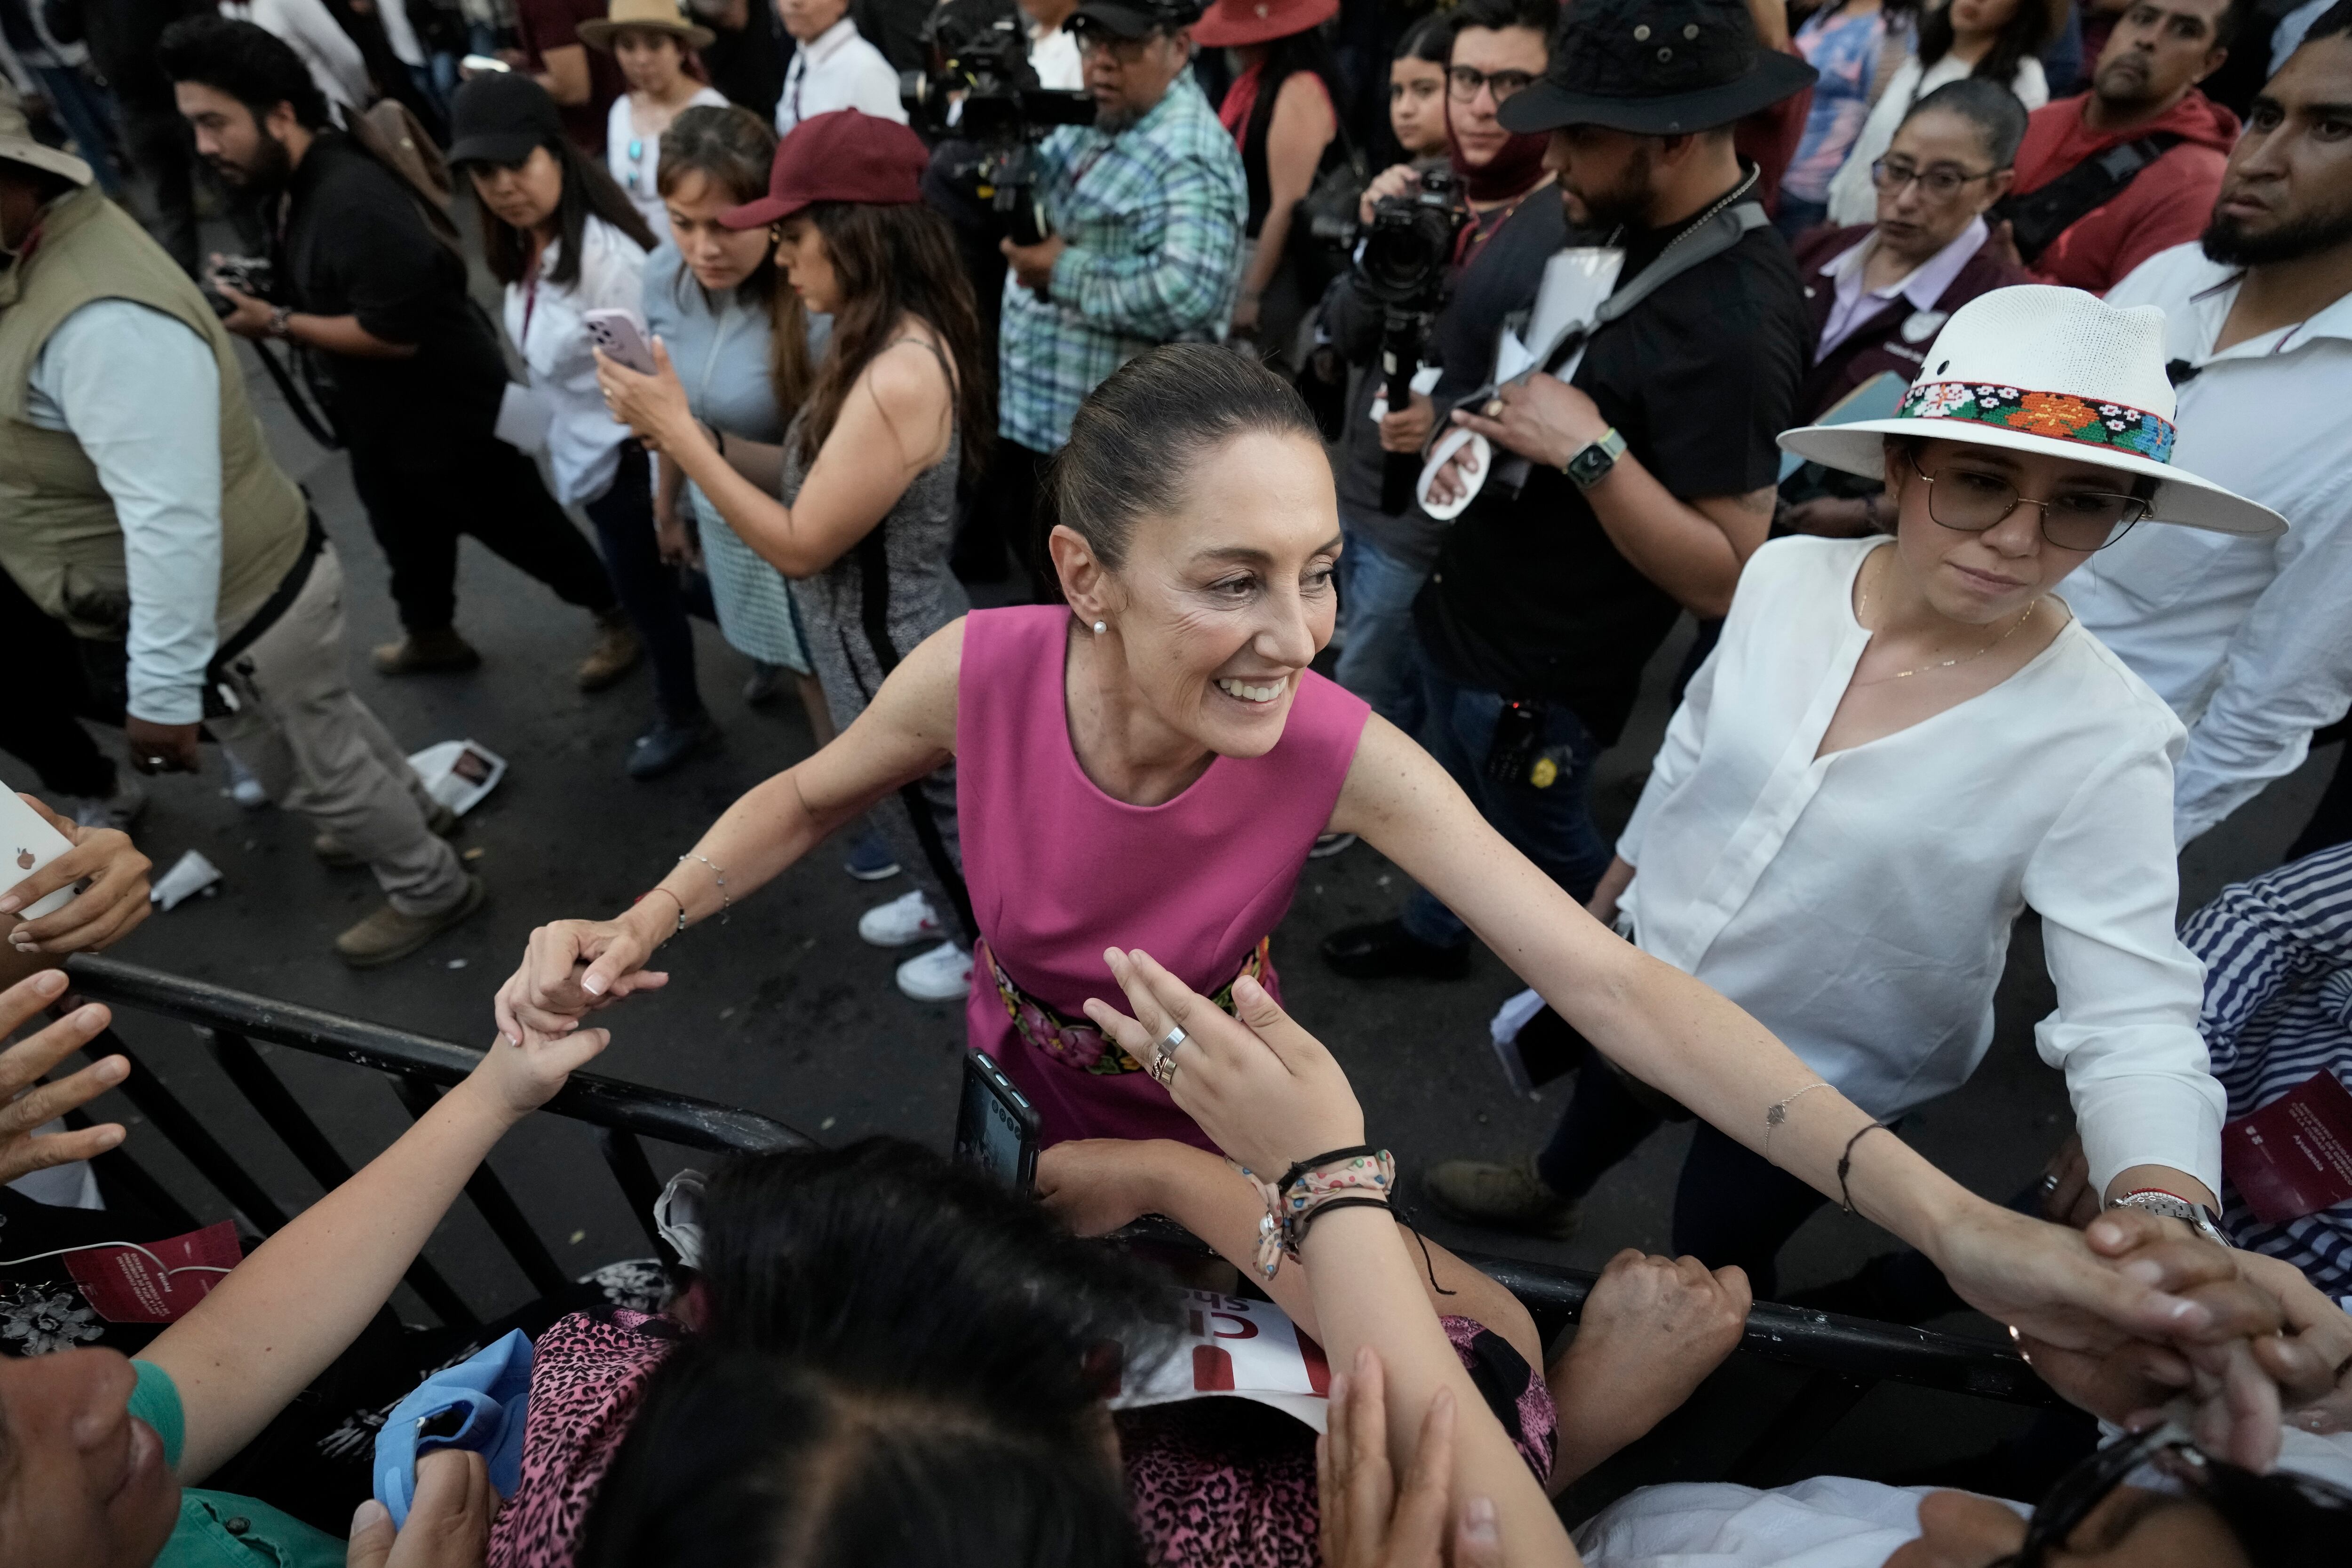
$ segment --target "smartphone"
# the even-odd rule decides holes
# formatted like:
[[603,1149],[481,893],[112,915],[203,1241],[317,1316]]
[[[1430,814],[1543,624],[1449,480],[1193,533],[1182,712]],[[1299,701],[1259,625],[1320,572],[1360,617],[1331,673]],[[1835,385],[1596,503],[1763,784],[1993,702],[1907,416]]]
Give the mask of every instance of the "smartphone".
[[1039,1137],[1039,1114],[993,1060],[978,1050],[967,1050],[955,1144],[956,1160],[985,1171],[1016,1192],[1027,1193],[1034,1188]]
[[[0,784],[0,891],[5,891],[73,847],[71,843],[12,790]],[[57,911],[76,896],[77,889],[71,886],[57,889],[16,914],[18,920],[36,920]]]
[[652,375],[656,372],[649,344],[649,333],[641,317],[635,311],[625,308],[591,310],[583,317],[591,338],[610,358],[642,374]]
[[507,62],[495,57],[470,53],[462,58],[459,63],[461,72],[469,75],[493,72],[503,73],[509,72],[512,68]]

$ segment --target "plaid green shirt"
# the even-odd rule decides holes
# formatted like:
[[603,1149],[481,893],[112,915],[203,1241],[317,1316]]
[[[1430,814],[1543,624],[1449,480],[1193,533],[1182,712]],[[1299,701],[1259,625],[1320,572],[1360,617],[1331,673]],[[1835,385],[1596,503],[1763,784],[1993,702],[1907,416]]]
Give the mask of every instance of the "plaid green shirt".
[[1234,145],[1188,68],[1146,116],[1116,135],[1089,127],[1063,127],[1039,145],[1035,162],[1036,184],[1055,231],[1066,238],[1045,302],[1007,273],[1001,327],[1000,433],[1005,439],[1047,453],[1066,445],[1072,419],[1084,397],[1129,358],[1161,342],[1222,339],[1238,280],[1247,198],[1243,167]]

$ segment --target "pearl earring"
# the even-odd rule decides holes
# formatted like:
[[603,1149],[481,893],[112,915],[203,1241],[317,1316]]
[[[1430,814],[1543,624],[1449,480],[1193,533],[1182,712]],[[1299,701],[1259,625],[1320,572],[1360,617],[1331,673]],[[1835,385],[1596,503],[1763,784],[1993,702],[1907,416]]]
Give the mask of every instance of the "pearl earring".
[[1095,635],[1099,636],[1104,635],[1108,629],[1107,623],[1103,620],[1097,619],[1092,623],[1092,630]]

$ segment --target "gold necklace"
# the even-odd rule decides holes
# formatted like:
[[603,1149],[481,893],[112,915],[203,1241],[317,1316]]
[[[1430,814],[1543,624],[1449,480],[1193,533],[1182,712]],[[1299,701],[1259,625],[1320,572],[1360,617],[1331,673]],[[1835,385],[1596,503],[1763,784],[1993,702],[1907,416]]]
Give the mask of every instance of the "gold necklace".
[[[2038,609],[2039,598],[2029,604],[2023,615],[2004,632],[1974,652],[1964,656],[1899,671],[1867,681],[1857,681],[1853,684],[1881,684],[1923,673],[1944,669],[1971,662],[1987,655],[2021,629]],[[1860,600],[1856,618],[1870,631],[1865,620],[1868,600],[1868,585],[1858,584]]]

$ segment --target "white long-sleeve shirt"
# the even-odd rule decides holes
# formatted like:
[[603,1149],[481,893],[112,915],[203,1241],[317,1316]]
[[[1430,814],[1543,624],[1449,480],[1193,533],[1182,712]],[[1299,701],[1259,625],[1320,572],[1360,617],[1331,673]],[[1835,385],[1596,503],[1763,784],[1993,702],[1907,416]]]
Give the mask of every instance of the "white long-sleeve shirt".
[[93,465],[123,533],[131,605],[127,642],[129,712],[153,724],[178,725],[201,720],[203,673],[215,648],[222,556],[222,485],[219,371],[208,344],[190,328],[164,313],[126,300],[107,298],[80,306],[51,333],[28,378],[27,421],[41,429],[71,432]]
[[220,14],[234,19],[250,22],[285,41],[303,62],[320,90],[337,107],[352,112],[366,107],[373,98],[365,59],[354,40],[341,27],[321,0],[221,0]]
[[1643,950],[1704,981],[1750,1013],[1856,1104],[1884,1121],[1959,1087],[1980,1062],[1994,1035],[1993,1000],[2016,917],[2038,910],[2059,1008],[2036,1027],[2040,1055],[2064,1070],[2096,1191],[2124,1169],[2147,1163],[2184,1171],[2218,1191],[2224,1098],[2198,1031],[2203,968],[2175,935],[2178,876],[2168,825],[2180,724],[2151,691],[2076,622],[1999,686],[1903,731],[1820,758],[1815,755],[1870,637],[1852,611],[1853,582],[1864,558],[1885,542],[1790,538],[1769,542],[1746,565],[1717,647],[1690,684],[1617,850],[1638,871],[1622,902]]
[[798,45],[790,62],[773,119],[779,137],[788,133],[801,121],[822,113],[849,109],[903,124],[908,118],[899,95],[899,75],[878,48],[861,36],[854,21],[845,17],[816,38]]
[[583,225],[580,275],[561,289],[542,281],[561,258],[561,239],[545,247],[534,279],[508,285],[504,292],[503,327],[529,368],[531,385],[549,398],[554,407],[546,448],[559,501],[570,506],[597,498],[612,484],[622,444],[631,438],[628,426],[614,420],[602,400],[584,313],[598,309],[642,310],[642,275],[647,252],[617,228],[592,215]]
[[2237,294],[2238,277],[2189,243],[2150,258],[2108,293],[2111,305],[2158,305],[2167,312],[2167,357],[2199,368],[2179,390],[2175,465],[2273,508],[2289,521],[2286,534],[2264,540],[2141,524],[2069,578],[2067,595],[2081,620],[2162,697],[2190,728],[2177,775],[2174,834],[2185,845],[2305,759],[2311,731],[2342,718],[2352,702],[2352,293],[2299,324],[2212,352]]

